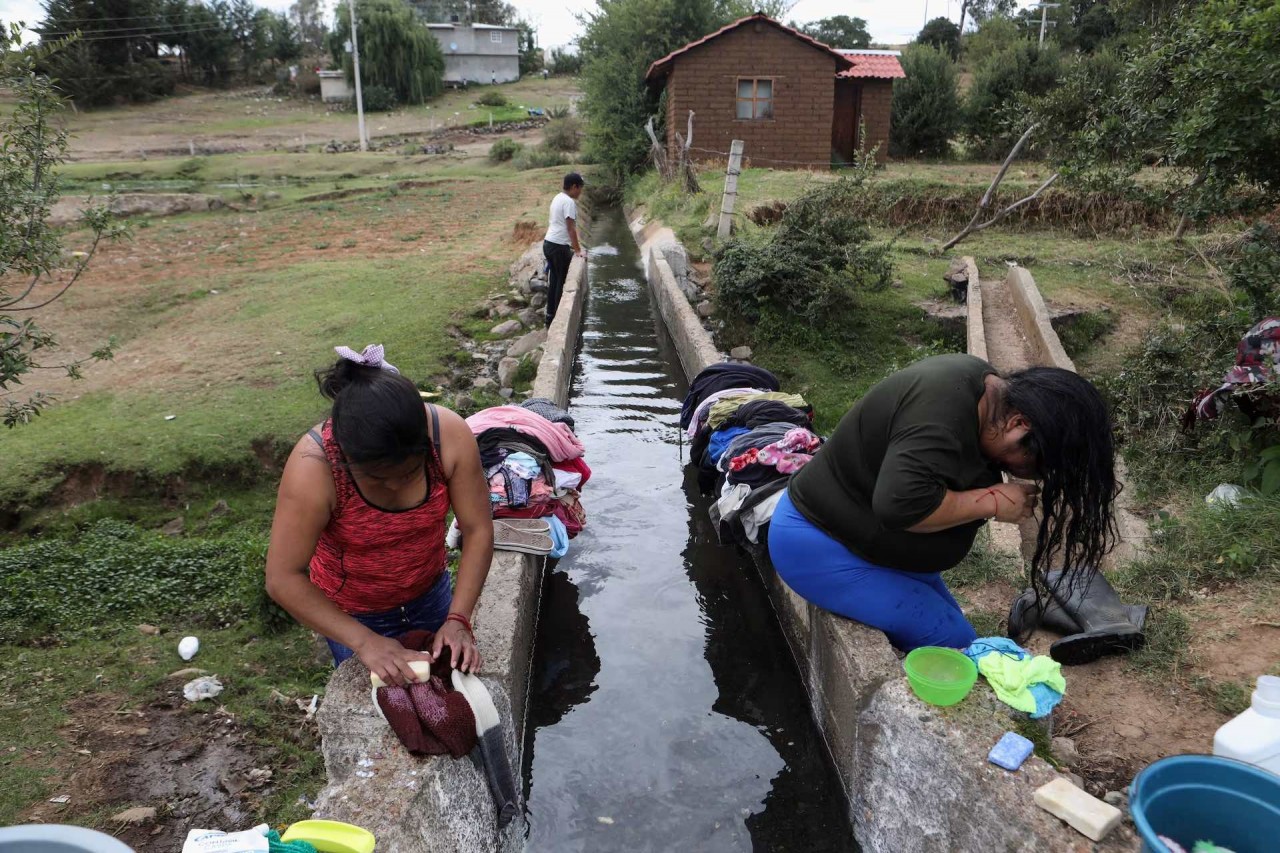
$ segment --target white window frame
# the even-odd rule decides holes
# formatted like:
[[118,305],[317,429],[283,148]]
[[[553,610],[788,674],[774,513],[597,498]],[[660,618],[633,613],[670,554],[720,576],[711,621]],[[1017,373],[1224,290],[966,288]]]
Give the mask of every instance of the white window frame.
[[491,43],[503,43],[503,35],[502,31],[498,30],[490,30],[490,39]]

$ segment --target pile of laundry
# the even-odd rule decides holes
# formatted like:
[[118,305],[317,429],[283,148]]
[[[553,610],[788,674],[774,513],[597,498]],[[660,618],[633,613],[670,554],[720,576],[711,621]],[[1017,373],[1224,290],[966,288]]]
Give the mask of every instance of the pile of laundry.
[[559,558],[567,554],[569,543],[585,526],[587,517],[580,501],[580,491],[592,474],[584,458],[584,447],[574,433],[574,421],[568,413],[549,400],[534,397],[518,405],[506,405],[484,409],[466,420],[478,444],[494,519],[495,547]]
[[760,543],[759,531],[770,520],[790,476],[809,462],[824,440],[811,430],[813,408],[799,395],[782,392],[777,377],[767,370],[748,364],[728,362],[710,365],[695,377],[683,404],[680,424],[691,441],[691,464],[697,467],[700,491],[718,497],[710,512],[722,543]]

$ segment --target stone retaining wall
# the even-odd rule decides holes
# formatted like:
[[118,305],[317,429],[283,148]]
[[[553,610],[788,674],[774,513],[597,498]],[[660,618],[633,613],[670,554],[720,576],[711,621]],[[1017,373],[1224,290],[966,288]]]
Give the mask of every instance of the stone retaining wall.
[[[495,810],[483,771],[469,759],[455,761],[447,757],[415,758],[408,754],[373,708],[368,671],[354,658],[335,670],[318,713],[328,784],[319,795],[314,817],[350,822],[367,828],[377,836],[379,849],[399,853],[479,853],[520,850],[523,845],[523,822],[519,818],[502,831],[496,827]],[[498,550],[473,618],[477,642],[485,658],[480,674],[503,717],[509,760],[520,785],[529,675],[545,558]],[[535,395],[547,397],[567,407],[576,344],[588,291],[587,262],[576,257],[571,265],[560,307],[550,329],[533,387]]]
[[[1116,832],[1104,845],[1095,845],[1034,805],[1032,791],[1059,775],[1044,760],[1032,757],[1014,774],[987,763],[988,749],[1012,726],[1011,712],[982,684],[961,704],[940,710],[920,702],[909,690],[899,658],[882,633],[816,607],[798,596],[777,576],[764,550],[750,552],[767,588],[805,684],[813,716],[825,738],[848,803],[855,834],[865,853],[903,853],[907,851],[1114,851],[1137,849],[1134,835],[1126,828]],[[689,378],[723,357],[656,256],[645,264],[661,315]],[[651,255],[668,230],[637,215],[628,218],[642,251]]]

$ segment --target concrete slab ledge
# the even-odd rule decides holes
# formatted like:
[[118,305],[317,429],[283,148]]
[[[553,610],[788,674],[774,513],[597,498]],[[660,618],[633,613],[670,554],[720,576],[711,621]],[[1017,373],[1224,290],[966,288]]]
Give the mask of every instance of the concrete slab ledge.
[[[315,817],[351,822],[371,830],[378,839],[379,849],[405,853],[489,853],[522,849],[525,828],[519,818],[500,832],[484,771],[471,760],[444,757],[414,758],[407,753],[373,707],[368,670],[354,657],[337,669],[328,684],[318,715],[328,782],[318,797]],[[472,620],[484,661],[480,676],[493,696],[504,722],[508,759],[520,785],[529,678],[545,558],[498,550]],[[588,292],[587,264],[580,258],[573,259],[560,307],[552,324],[533,385],[534,393],[567,406],[576,347]]]
[[[1031,758],[1018,773],[1009,773],[985,761],[990,748],[1012,725],[1011,712],[982,684],[960,705],[941,710],[922,703],[910,692],[898,656],[882,633],[809,604],[778,578],[763,548],[749,553],[764,582],[806,687],[812,715],[822,733],[847,800],[855,835],[865,853],[901,853],[905,851],[1113,851],[1137,849],[1131,830],[1122,829],[1103,845],[1095,845],[1033,804],[1032,792],[1058,775],[1043,759]],[[663,320],[689,378],[707,366],[723,359],[706,331],[680,295],[653,251],[654,241],[667,239],[662,224],[645,220],[643,212],[628,213],[637,244],[651,256],[645,269]],[[977,288],[977,273],[972,270],[970,290]]]

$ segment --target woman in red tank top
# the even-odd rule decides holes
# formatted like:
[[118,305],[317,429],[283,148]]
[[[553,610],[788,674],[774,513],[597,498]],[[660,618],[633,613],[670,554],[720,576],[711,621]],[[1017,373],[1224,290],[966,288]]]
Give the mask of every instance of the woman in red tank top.
[[[334,402],[329,419],[298,441],[284,469],[267,558],[267,592],[299,621],[326,636],[337,664],[354,655],[387,683],[403,684],[413,679],[410,660],[436,658],[447,647],[454,666],[470,672],[482,663],[470,629],[470,618],[488,572],[493,550],[493,531],[488,493],[474,436],[461,417],[445,409],[423,405],[417,388],[382,358],[382,346],[370,346],[362,354],[339,346],[340,360],[317,376],[322,394]],[[444,540],[450,506],[464,535],[456,585],[451,589]],[[436,632],[432,649],[424,653],[406,650],[394,638],[415,628]]]

